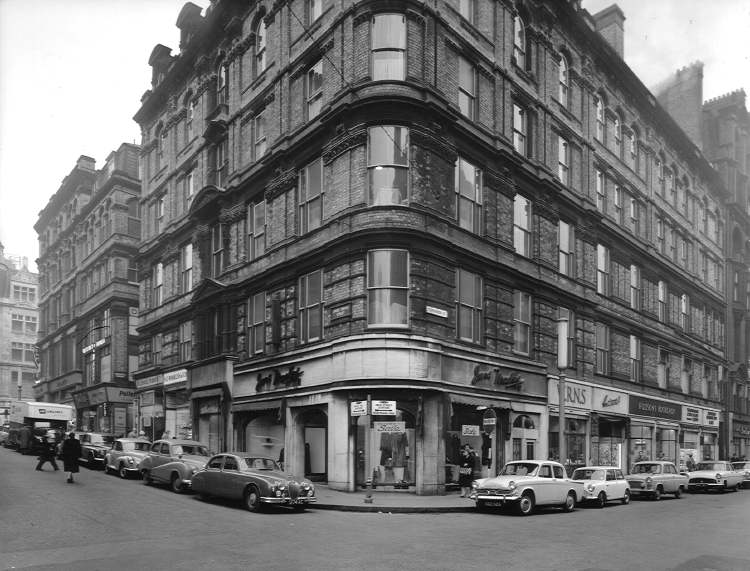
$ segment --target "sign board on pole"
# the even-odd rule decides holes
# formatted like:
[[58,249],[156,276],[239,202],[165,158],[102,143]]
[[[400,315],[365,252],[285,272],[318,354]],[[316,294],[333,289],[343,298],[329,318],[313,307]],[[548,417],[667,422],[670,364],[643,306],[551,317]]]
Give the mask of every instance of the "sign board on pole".
[[490,434],[494,431],[497,423],[497,416],[494,410],[490,408],[485,411],[483,415],[482,423],[484,431]]
[[462,425],[462,436],[480,436],[480,427],[477,425]]
[[396,401],[372,400],[372,415],[396,415]]
[[367,415],[367,401],[366,400],[362,401],[352,401],[350,404],[350,412],[351,416],[363,416]]

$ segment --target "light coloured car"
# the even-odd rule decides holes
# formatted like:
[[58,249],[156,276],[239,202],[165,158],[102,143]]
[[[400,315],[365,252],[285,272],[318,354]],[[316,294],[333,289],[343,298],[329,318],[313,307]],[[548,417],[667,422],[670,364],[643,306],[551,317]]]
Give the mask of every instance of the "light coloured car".
[[204,469],[195,474],[192,479],[192,489],[200,495],[203,500],[213,497],[241,500],[246,508],[251,511],[259,511],[264,505],[278,505],[289,506],[298,511],[317,501],[313,483],[307,479],[285,473],[273,458],[251,456],[244,452],[226,452],[214,456],[208,461]]
[[105,456],[104,463],[104,469],[106,473],[115,472],[123,479],[133,476],[139,476],[139,462],[149,453],[151,446],[151,442],[143,438],[120,438],[115,440],[111,448]]
[[661,499],[663,494],[673,494],[675,498],[680,498],[683,492],[687,490],[688,482],[688,476],[680,473],[672,462],[662,461],[644,461],[635,463],[632,467],[631,472],[627,475],[627,479],[632,497],[645,496],[657,501]]
[[567,477],[563,466],[557,462],[544,460],[527,460],[508,462],[498,476],[474,480],[469,498],[474,500],[478,511],[494,507],[499,508],[510,504],[515,506],[521,515],[530,515],[537,506],[558,506],[567,512],[573,511],[577,503],[583,499],[583,484]]
[[732,465],[733,469],[743,474],[743,482],[741,487],[744,489],[750,488],[750,462],[746,461],[739,461],[737,462],[733,462]]
[[196,441],[179,439],[157,440],[151,446],[149,453],[139,464],[139,471],[146,485],[157,483],[169,484],[174,493],[179,493],[192,487],[192,476],[204,467],[210,456],[208,449],[202,444]]
[[596,502],[597,507],[604,508],[607,502],[619,500],[623,504],[628,504],[631,498],[630,487],[621,469],[604,466],[586,466],[588,467],[577,468],[572,475],[572,479],[583,484],[583,502]]
[[696,468],[688,473],[688,490],[692,492],[714,490],[723,491],[730,490],[737,491],[742,485],[745,474],[734,469],[730,462],[722,461],[703,461],[697,463]]

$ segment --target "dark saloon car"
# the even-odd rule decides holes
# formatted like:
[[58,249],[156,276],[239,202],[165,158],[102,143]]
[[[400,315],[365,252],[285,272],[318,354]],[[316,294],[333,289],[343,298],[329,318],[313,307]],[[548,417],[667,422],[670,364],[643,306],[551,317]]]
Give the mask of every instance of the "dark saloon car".
[[316,501],[314,485],[309,480],[284,473],[274,459],[264,457],[250,456],[243,452],[225,453],[214,455],[203,469],[192,477],[192,488],[204,499],[214,496],[231,499],[241,500],[246,508],[251,511],[259,511],[263,505],[285,505],[300,511]]

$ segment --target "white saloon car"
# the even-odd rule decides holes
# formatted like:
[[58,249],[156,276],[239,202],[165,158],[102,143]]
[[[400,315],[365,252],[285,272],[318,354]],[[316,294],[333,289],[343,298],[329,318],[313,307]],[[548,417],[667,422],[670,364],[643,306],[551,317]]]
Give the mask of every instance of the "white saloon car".
[[573,474],[572,479],[583,484],[583,501],[595,502],[598,507],[603,508],[608,501],[619,500],[623,504],[629,504],[631,495],[630,487],[622,471],[616,468],[604,466],[587,466],[575,470]]
[[742,486],[744,478],[744,472],[737,471],[729,462],[721,461],[705,461],[697,463],[696,468],[688,473],[688,490],[692,492],[700,490],[714,490],[725,491],[729,489],[735,491]]
[[474,500],[477,510],[484,510],[491,507],[502,507],[509,503],[516,506],[520,514],[529,515],[536,506],[552,505],[562,507],[565,512],[573,511],[577,502],[583,500],[583,484],[568,478],[562,465],[556,462],[543,460],[528,460],[508,462],[498,476],[474,480],[469,498]]

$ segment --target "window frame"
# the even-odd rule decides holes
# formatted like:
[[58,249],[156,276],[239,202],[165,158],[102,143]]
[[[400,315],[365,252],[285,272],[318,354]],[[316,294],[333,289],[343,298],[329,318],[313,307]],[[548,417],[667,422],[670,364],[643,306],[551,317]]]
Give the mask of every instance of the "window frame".
[[642,290],[641,279],[641,272],[640,267],[635,264],[631,264],[630,269],[630,305],[631,309],[638,311],[642,308],[641,294]]
[[262,291],[248,297],[247,322],[248,339],[246,345],[249,358],[259,354],[265,353],[265,336],[267,301],[267,291]]
[[526,27],[525,23],[519,14],[515,14],[513,21],[513,49],[512,53],[516,66],[525,71],[527,71],[529,66],[528,49],[526,34]]
[[[410,255],[408,250],[395,248],[370,249],[367,253],[366,287],[367,291],[367,328],[408,328],[410,323]],[[375,265],[374,257],[381,252],[387,252],[392,255],[394,254],[403,255],[405,284],[383,283],[374,283],[375,277],[373,273]],[[380,299],[373,299],[374,292],[379,292],[384,290],[401,292],[405,294],[403,320],[376,321],[372,309],[375,304],[379,303]],[[392,311],[389,306],[387,314],[391,315]],[[392,259],[387,263],[392,267],[393,261]],[[390,299],[391,295],[387,295],[386,302]]]
[[[406,16],[402,13],[396,13],[386,12],[373,15],[371,22],[370,61],[371,76],[373,81],[404,81],[406,78],[407,56],[407,33]],[[401,22],[402,28],[399,41],[399,45],[394,46],[390,45],[376,46],[376,43],[379,41],[377,35],[378,27],[375,21],[382,18],[401,18]],[[378,66],[376,61],[378,58],[377,54],[386,53],[397,54],[401,64],[399,74],[389,73],[381,74],[376,71],[383,69]],[[387,38],[381,39],[385,43]]]
[[569,74],[569,63],[567,58],[564,53],[560,53],[560,61],[558,65],[558,101],[563,107],[567,109],[569,105],[569,95],[570,91]]
[[[558,272],[568,277],[574,277],[575,263],[575,227],[571,224],[561,219],[558,222]],[[563,236],[566,236],[567,246],[567,250],[564,249],[563,240]]]
[[[475,165],[460,155],[459,155],[455,164],[454,189],[456,196],[456,219],[460,227],[470,232],[477,234],[482,234],[482,222],[483,206],[482,202],[483,186],[483,171]],[[468,194],[469,189],[462,185],[462,166],[473,171],[474,175],[473,185],[473,197]],[[471,224],[465,223],[465,217],[461,215],[468,209],[471,213]]]
[[220,222],[211,227],[211,275],[214,279],[221,275],[226,267],[227,258],[226,251],[226,224]]
[[254,60],[255,64],[255,78],[259,77],[267,68],[267,27],[263,18],[260,18],[256,25],[255,30]]
[[513,111],[512,125],[513,137],[513,146],[515,151],[525,157],[530,157],[529,124],[529,112],[525,107],[514,102],[512,107]]
[[253,149],[255,162],[257,161],[267,153],[267,136],[265,130],[266,125],[265,122],[265,108],[256,114],[253,118]]
[[[527,355],[531,355],[532,345],[532,333],[533,299],[530,293],[519,290],[515,290],[513,294],[513,352],[518,354]],[[521,334],[525,331],[525,336]]]
[[[323,205],[324,191],[324,167],[322,157],[318,157],[301,168],[298,174],[298,187],[299,191],[298,204],[300,234],[305,234],[322,226]],[[309,181],[314,179],[309,175],[316,166],[319,171],[318,175],[319,188],[313,190],[318,191],[314,194],[310,196]],[[311,218],[311,205],[317,201],[318,202],[317,215],[313,221]]]
[[[465,57],[459,54],[458,59],[458,105],[459,109],[464,116],[473,121],[477,119],[477,96],[478,86],[477,67]],[[471,74],[471,86],[464,85],[464,72]]]
[[[375,125],[368,127],[367,138],[368,201],[369,206],[392,205],[405,205],[409,203],[410,191],[409,177],[410,169],[410,128],[400,125],[388,125]],[[395,174],[392,180],[394,184],[400,183],[402,187],[396,186],[375,188],[376,173],[389,169]],[[403,162],[374,162],[373,154],[384,154],[398,161],[399,155],[403,156]],[[383,149],[376,149],[376,145],[388,140],[391,148],[386,154]],[[391,200],[387,201],[379,198],[387,195],[390,190]],[[375,134],[381,131],[385,134],[385,139]],[[398,192],[398,201],[393,200],[394,192]],[[395,175],[400,172],[401,180],[397,180]],[[397,139],[403,139],[400,143]]]
[[570,142],[561,135],[558,135],[558,178],[563,185],[570,186]]
[[641,339],[635,335],[631,334],[629,337],[629,343],[630,347],[629,350],[631,367],[630,368],[630,380],[633,382],[641,382],[642,378],[642,346]]
[[595,374],[608,375],[610,370],[610,333],[609,326],[598,321],[595,325],[595,343],[596,353]]
[[192,290],[193,248],[192,242],[188,242],[180,248],[180,261],[181,265],[180,272],[180,281],[181,293],[186,293]]
[[[323,271],[319,269],[304,275],[299,278],[298,312],[299,334],[298,338],[300,343],[304,344],[322,340],[324,338],[323,315],[324,300],[323,279]],[[318,283],[318,290],[319,296],[317,300],[311,300],[309,296],[310,290],[310,283],[315,279]],[[318,317],[317,332],[311,332],[310,319],[314,312]]]
[[597,293],[604,296],[609,296],[611,293],[611,266],[610,249],[606,246],[598,242],[597,247]]
[[[458,267],[456,274],[456,293],[455,297],[456,319],[456,336],[459,340],[477,344],[481,344],[483,339],[483,280],[480,275]],[[465,321],[464,315],[470,320],[470,336],[463,336]],[[471,292],[466,292],[462,285],[466,281],[472,281]]]
[[161,306],[164,301],[164,281],[163,264],[161,261],[154,264],[152,272],[152,303],[154,308]]
[[[247,208],[246,219],[246,231],[247,237],[246,250],[246,254],[248,261],[254,260],[264,255],[267,249],[266,236],[266,200],[255,203],[249,203]],[[261,218],[260,230],[258,229]]]
[[[514,198],[513,221],[513,226],[514,230],[513,239],[514,248],[516,253],[525,257],[531,258],[532,244],[531,228],[533,215],[531,201],[521,194],[516,194]],[[526,212],[523,213],[518,209],[522,209]],[[525,226],[521,225],[525,220]],[[520,201],[524,202],[523,206]],[[522,240],[517,239],[522,237]]]
[[[323,68],[323,60],[321,59],[307,69],[305,76],[305,92],[307,120],[310,121],[320,114],[322,107],[324,87]],[[319,87],[315,88],[313,87],[316,77],[319,77]]]
[[[575,367],[577,361],[576,356],[577,349],[576,338],[576,329],[575,312],[565,307],[560,306],[558,309],[558,367],[567,368]],[[560,347],[565,347],[565,352],[561,353]]]

